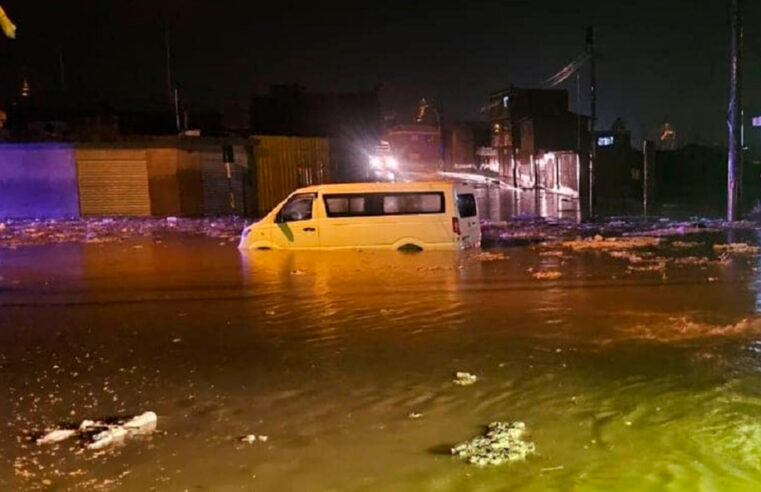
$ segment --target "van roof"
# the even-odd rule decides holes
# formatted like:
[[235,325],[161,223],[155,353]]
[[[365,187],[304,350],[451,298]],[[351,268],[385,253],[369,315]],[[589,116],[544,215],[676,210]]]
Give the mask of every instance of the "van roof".
[[307,193],[311,192],[334,193],[386,191],[414,191],[437,190],[459,186],[463,184],[442,180],[440,181],[393,182],[371,182],[349,183],[325,184],[310,186],[298,189],[295,193]]

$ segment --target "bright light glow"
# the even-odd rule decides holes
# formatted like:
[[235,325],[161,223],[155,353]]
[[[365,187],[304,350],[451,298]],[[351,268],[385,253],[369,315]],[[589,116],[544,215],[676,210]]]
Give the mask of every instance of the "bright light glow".
[[380,168],[381,166],[381,161],[378,157],[374,156],[373,156],[371,157],[370,158],[370,164],[372,168]]
[[386,162],[387,166],[391,169],[396,170],[398,169],[398,161],[393,157],[387,157]]
[[395,179],[395,175],[394,173],[389,171],[387,174],[387,178],[392,181]]

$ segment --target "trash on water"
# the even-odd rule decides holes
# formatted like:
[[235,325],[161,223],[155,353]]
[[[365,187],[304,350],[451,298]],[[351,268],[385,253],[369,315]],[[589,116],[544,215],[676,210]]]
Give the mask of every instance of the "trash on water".
[[535,443],[524,441],[525,424],[521,422],[494,422],[489,424],[484,435],[459,444],[451,448],[451,454],[455,455],[476,466],[499,465],[507,462],[522,461],[535,452]]
[[761,247],[757,246],[753,246],[746,243],[729,243],[727,244],[715,244],[713,248],[718,253],[743,254],[757,254],[761,251]]
[[76,434],[78,432],[76,430],[66,429],[56,429],[49,432],[36,440],[37,445],[41,445],[50,444],[60,442],[69,438]]
[[412,413],[408,414],[408,418],[413,419],[413,420],[421,418],[423,415],[422,413],[414,412],[410,412]]
[[466,386],[474,384],[478,379],[476,375],[466,372],[461,372],[457,371],[455,375],[455,380],[454,378],[453,383],[461,386]]
[[129,420],[122,425],[123,428],[132,434],[144,434],[153,432],[156,428],[157,422],[157,416],[153,411],[148,411]]
[[91,442],[87,444],[87,449],[94,450],[98,450],[110,446],[114,444],[123,442],[128,433],[127,430],[120,426],[110,426],[109,428],[94,435]]
[[89,441],[86,445],[87,449],[98,450],[124,441],[127,436],[149,434],[156,430],[157,422],[157,415],[151,410],[118,424],[107,424],[101,421],[96,421],[88,419],[83,420],[76,429],[54,429],[35,441],[39,445],[51,444],[62,441],[74,436],[78,436]]
[[562,277],[562,273],[558,271],[539,271],[541,272],[536,272],[532,274],[533,278],[540,280],[556,280]]
[[267,442],[269,438],[267,435],[248,434],[239,438],[240,442],[248,444],[252,444],[258,441],[261,442]]

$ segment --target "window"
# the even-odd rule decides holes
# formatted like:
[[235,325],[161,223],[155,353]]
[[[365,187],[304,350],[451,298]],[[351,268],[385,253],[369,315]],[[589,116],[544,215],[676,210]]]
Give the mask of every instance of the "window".
[[323,195],[327,216],[331,218],[341,217],[374,216],[416,214],[429,214],[444,213],[445,209],[444,194],[440,192],[401,192],[397,193],[375,193]]
[[360,195],[361,196],[326,196],[324,200],[328,217],[352,216],[365,215],[366,210],[365,197]]
[[312,220],[312,213],[313,203],[315,196],[312,194],[307,194],[305,195],[297,195],[291,198],[283,207],[279,212],[276,219],[277,223],[308,220]]
[[457,196],[457,203],[459,215],[462,219],[463,218],[473,217],[477,215],[477,207],[475,198],[473,194],[462,194]]
[[439,193],[409,193],[405,194],[396,194],[383,196],[383,212],[385,215],[410,214],[443,213],[444,207],[443,194]]

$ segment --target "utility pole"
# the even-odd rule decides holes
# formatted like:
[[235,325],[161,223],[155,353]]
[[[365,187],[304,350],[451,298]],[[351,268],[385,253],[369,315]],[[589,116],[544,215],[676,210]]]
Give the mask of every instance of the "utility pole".
[[65,65],[64,58],[63,45],[59,42],[58,46],[57,46],[59,66],[59,77],[60,89],[62,92],[66,92]]
[[172,68],[171,47],[169,26],[168,21],[165,21],[165,42],[166,60],[167,86],[168,96],[170,104],[174,106],[174,112],[176,129],[179,134],[181,128],[179,110],[179,96],[177,86],[173,83],[172,72]]
[[727,189],[727,221],[732,222],[738,219],[739,199],[739,191],[741,171],[741,156],[742,96],[742,50],[743,38],[742,15],[742,0],[730,0],[730,12],[731,34],[730,48],[731,52],[730,71],[730,85],[728,115],[728,166]]
[[596,122],[597,116],[596,99],[597,95],[596,72],[595,45],[595,33],[594,26],[590,25],[587,29],[586,38],[586,49],[589,57],[590,75],[590,138],[589,161],[589,194],[588,213],[590,218],[594,216],[594,186],[595,182],[594,177],[596,154]]

